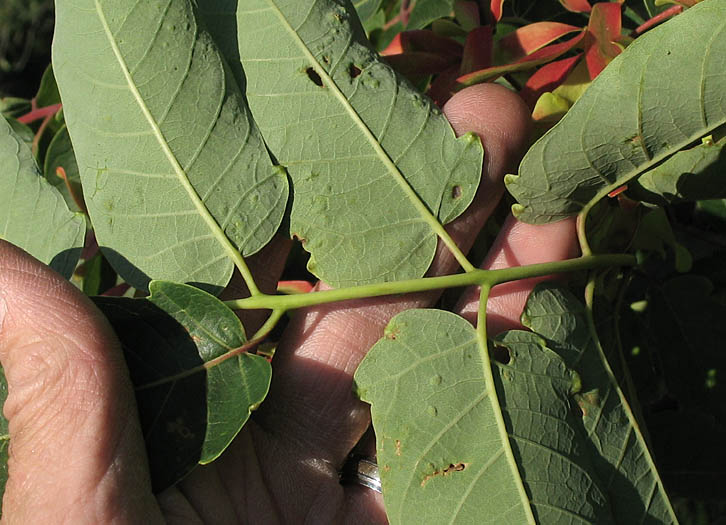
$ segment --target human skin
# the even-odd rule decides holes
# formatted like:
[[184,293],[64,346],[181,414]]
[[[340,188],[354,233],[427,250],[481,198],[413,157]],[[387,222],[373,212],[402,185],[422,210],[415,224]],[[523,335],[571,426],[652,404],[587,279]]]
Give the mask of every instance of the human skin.
[[[0,240],[0,357],[10,390],[3,410],[10,425],[9,477],[3,501],[3,522],[12,523],[258,523],[386,523],[381,495],[361,486],[340,486],[338,471],[371,422],[368,407],[353,396],[351,388],[354,370],[393,315],[408,308],[431,306],[439,294],[431,292],[329,304],[298,311],[289,325],[275,354],[273,381],[268,398],[221,457],[212,464],[198,467],[181,483],[157,496],[151,492],[146,456],[131,384],[118,341],[107,321],[88,298],[54,272],[14,246]],[[478,85],[459,92],[443,109],[457,133],[478,132],[486,149],[483,180],[473,206],[446,228],[459,245],[467,251],[503,193],[503,175],[513,170],[528,142],[529,111],[516,94],[496,85]],[[527,225],[508,219],[483,266],[495,268],[565,259],[577,255],[574,225],[570,220],[545,226]],[[519,326],[519,317],[534,280],[524,280],[494,288],[488,304],[488,333]],[[279,239],[249,261],[258,282],[274,285],[278,278],[288,243]],[[441,245],[428,275],[441,275],[456,271],[456,261]],[[465,291],[457,310],[473,323],[478,295],[475,289]],[[247,326],[259,323],[259,315],[242,319]]]

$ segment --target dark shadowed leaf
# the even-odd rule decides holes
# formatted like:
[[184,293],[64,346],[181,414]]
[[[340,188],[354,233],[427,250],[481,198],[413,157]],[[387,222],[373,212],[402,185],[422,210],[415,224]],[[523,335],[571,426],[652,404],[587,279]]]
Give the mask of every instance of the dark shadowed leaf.
[[151,468],[154,490],[158,492],[178,481],[198,463],[209,463],[220,454],[237,434],[249,417],[250,413],[266,396],[271,376],[270,364],[266,359],[246,352],[247,342],[242,324],[234,313],[214,297],[194,287],[167,282],[153,281],[150,286],[150,299],[135,299],[98,297],[94,300],[111,322],[122,344],[135,389]]
[[588,324],[584,305],[565,288],[547,284],[538,286],[529,298],[522,319],[525,325],[546,339],[548,347],[556,351],[581,378],[581,386],[575,398],[582,414],[581,431],[586,438],[586,448],[609,501],[616,523],[678,523],[639,426],[597,342],[593,340]]

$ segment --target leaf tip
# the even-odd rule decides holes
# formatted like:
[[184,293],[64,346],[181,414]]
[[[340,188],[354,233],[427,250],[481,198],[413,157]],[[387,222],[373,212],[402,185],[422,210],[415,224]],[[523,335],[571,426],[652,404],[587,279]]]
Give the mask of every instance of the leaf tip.
[[516,203],[512,205],[511,210],[514,217],[518,219],[521,215],[525,212],[526,208],[523,204]]

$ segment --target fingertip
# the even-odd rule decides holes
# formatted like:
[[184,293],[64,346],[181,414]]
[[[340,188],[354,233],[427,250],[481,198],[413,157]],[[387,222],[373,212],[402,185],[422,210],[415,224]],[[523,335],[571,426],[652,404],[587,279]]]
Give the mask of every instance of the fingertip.
[[468,87],[458,92],[444,105],[443,110],[458,136],[471,130],[479,135],[485,148],[485,172],[492,182],[500,183],[505,172],[512,169],[528,144],[532,126],[531,112],[518,94],[498,84],[485,83]]

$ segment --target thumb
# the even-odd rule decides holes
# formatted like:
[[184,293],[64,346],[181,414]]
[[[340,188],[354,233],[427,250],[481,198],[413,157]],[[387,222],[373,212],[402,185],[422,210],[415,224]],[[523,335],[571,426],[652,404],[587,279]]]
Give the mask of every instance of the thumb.
[[9,422],[10,441],[9,476],[3,499],[3,520],[12,523],[40,523],[44,520],[80,523],[145,522],[160,514],[151,492],[148,471],[133,393],[118,342],[108,323],[91,301],[60,276],[21,250],[0,240],[0,357],[8,385],[8,395],[3,411]]

